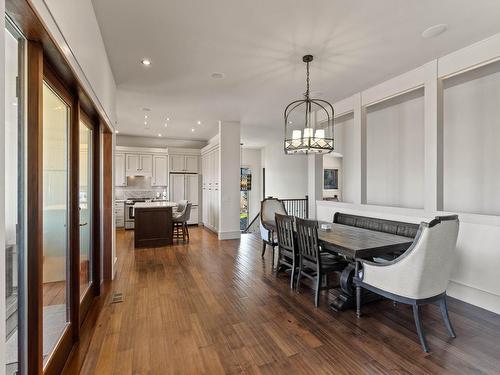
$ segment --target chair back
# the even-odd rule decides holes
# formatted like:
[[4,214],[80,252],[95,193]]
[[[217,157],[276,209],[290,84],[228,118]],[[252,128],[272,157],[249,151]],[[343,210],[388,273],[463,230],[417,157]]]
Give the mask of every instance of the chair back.
[[294,217],[292,216],[277,214],[275,214],[275,218],[277,231],[278,244],[279,248],[289,251],[295,254],[294,239]]
[[311,261],[318,262],[319,260],[319,253],[318,226],[318,222],[315,220],[302,219],[297,217],[296,220],[297,233],[298,245],[300,255],[307,259]]
[[187,222],[190,218],[190,216],[192,204],[188,202],[184,208],[182,212],[179,213],[179,216],[175,217],[175,219],[173,219],[177,222]]
[[287,215],[287,213],[284,205],[281,201],[276,198],[270,198],[272,197],[264,199],[261,203],[261,209],[260,213],[261,223],[270,222],[274,222],[276,213],[283,215]]
[[399,288],[402,289],[402,295],[411,295],[417,298],[428,298],[445,292],[449,282],[454,261],[454,257],[459,229],[459,222],[457,214],[448,216],[438,216],[429,223],[421,223],[419,231],[415,240],[411,247],[395,262],[407,270],[401,275]]
[[186,207],[188,203],[188,200],[180,200],[177,204],[177,212],[183,212]]

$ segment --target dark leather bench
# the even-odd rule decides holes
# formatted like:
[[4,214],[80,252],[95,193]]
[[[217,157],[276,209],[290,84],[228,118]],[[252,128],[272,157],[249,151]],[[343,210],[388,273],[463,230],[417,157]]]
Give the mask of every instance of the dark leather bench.
[[342,224],[362,228],[381,232],[388,233],[411,238],[415,238],[416,235],[419,228],[419,224],[387,220],[378,218],[367,217],[343,213],[336,212],[333,219],[334,223]]

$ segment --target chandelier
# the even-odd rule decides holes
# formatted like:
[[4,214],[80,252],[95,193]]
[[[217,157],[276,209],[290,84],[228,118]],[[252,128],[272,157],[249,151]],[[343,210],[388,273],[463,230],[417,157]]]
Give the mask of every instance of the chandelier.
[[334,108],[330,103],[324,100],[310,98],[310,80],[309,65],[313,60],[313,55],[304,55],[303,60],[306,64],[306,91],[304,94],[304,99],[294,101],[289,104],[284,111],[285,131],[284,150],[286,154],[307,153],[330,153],[334,150],[333,127]]

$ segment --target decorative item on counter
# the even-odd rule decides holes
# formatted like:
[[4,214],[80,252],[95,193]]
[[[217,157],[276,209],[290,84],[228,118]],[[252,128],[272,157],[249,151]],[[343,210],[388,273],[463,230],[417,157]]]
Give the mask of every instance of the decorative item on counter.
[[320,228],[320,230],[325,231],[331,231],[333,226],[332,225],[331,223],[321,223]]

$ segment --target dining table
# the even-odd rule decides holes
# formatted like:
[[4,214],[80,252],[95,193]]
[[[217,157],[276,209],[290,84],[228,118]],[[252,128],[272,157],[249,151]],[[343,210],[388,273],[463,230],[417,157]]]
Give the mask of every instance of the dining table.
[[[375,258],[386,257],[403,252],[409,248],[413,241],[412,238],[397,235],[338,223],[328,223],[324,221],[318,221],[318,238],[321,251],[323,251],[344,257],[347,261],[347,265],[340,274],[340,294],[331,302],[330,307],[336,311],[343,311],[355,307],[355,290],[353,279],[356,268],[356,262],[362,259],[372,260]],[[276,231],[276,223],[273,221],[263,221],[263,226],[270,230]],[[378,298],[377,296],[369,294],[364,299],[365,302]],[[325,230],[321,228],[321,224],[328,224],[329,229]]]

